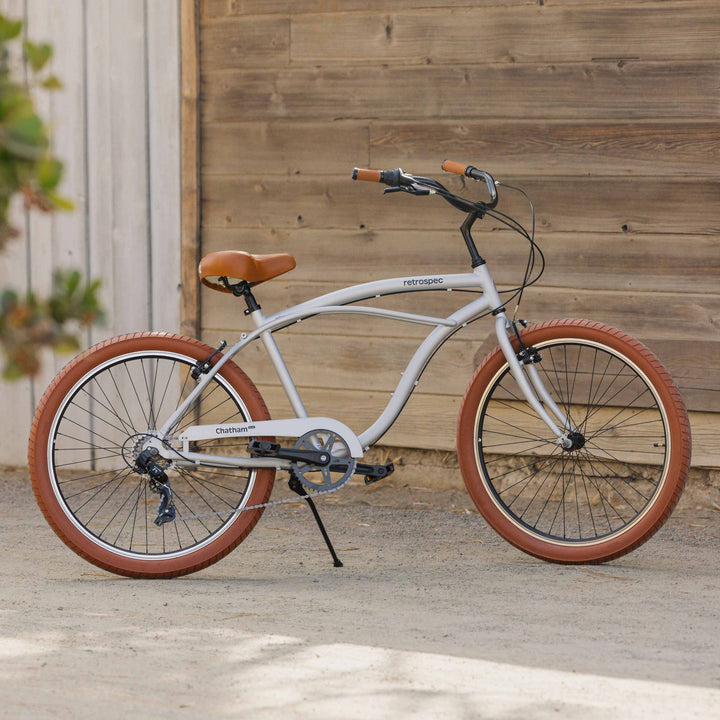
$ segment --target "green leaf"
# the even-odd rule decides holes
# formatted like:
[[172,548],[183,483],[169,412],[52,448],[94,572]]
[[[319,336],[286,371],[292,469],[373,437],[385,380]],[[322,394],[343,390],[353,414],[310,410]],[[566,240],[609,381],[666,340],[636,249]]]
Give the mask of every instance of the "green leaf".
[[50,191],[46,193],[47,197],[52,204],[54,208],[62,210],[70,211],[74,210],[74,203],[70,199],[58,194],[54,191]]
[[3,145],[6,149],[19,157],[27,159],[39,159],[46,150],[48,143],[43,122],[36,114],[20,117],[8,126]]
[[2,375],[4,380],[10,381],[14,381],[19,379],[23,377],[25,373],[18,363],[14,361],[8,361],[4,367]]
[[33,114],[34,113],[32,100],[27,91],[22,87],[14,83],[0,83],[0,118],[4,122],[10,122],[17,118]]
[[62,82],[54,75],[50,75],[41,83],[42,87],[50,91],[54,90],[58,90],[63,88]]
[[72,296],[78,288],[81,277],[79,271],[76,270],[70,271],[60,275],[60,283],[65,285],[68,296]]
[[63,163],[55,158],[50,157],[46,157],[40,162],[37,173],[37,178],[40,188],[45,192],[53,190],[57,187],[62,177],[63,167]]
[[3,15],[0,15],[0,42],[4,42],[12,39],[18,36],[22,30],[22,20],[14,21],[10,20]]
[[2,293],[2,296],[0,298],[0,308],[3,316],[7,315],[7,314],[13,306],[17,305],[18,299],[17,294],[13,290],[7,289]]
[[27,60],[33,72],[39,72],[45,66],[52,56],[52,48],[49,44],[45,43],[37,45],[29,41],[25,41],[23,46]]
[[53,348],[56,352],[65,353],[76,352],[80,346],[78,341],[74,336],[67,334],[59,335],[53,344]]

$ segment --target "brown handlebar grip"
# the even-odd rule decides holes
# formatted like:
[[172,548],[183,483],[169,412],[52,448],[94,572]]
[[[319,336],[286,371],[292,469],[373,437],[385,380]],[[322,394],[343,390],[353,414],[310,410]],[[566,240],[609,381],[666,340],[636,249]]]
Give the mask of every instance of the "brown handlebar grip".
[[460,175],[464,175],[467,168],[467,166],[457,162],[449,160],[445,160],[441,166],[444,171]]
[[352,180],[358,180],[374,182],[380,182],[382,175],[381,171],[368,169],[355,168],[352,173]]

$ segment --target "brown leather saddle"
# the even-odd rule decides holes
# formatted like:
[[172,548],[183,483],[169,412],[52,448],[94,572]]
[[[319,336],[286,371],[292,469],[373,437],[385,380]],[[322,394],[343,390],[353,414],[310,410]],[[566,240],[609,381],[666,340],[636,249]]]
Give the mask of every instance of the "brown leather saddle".
[[243,281],[253,286],[283,274],[296,267],[296,261],[292,255],[284,253],[261,255],[254,255],[243,251],[227,250],[207,254],[200,262],[198,269],[199,276],[203,284],[212,289],[224,292],[233,292],[230,288],[225,286],[219,278],[225,278],[229,285]]

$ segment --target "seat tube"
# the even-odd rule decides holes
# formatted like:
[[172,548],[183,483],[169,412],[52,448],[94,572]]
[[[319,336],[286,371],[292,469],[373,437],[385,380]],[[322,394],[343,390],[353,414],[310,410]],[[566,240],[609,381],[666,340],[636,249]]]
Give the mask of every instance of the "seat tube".
[[[259,334],[286,395],[297,417],[308,417],[307,411],[300,397],[296,387],[277,345],[270,330]],[[249,314],[258,329],[265,321],[265,317],[259,308]]]

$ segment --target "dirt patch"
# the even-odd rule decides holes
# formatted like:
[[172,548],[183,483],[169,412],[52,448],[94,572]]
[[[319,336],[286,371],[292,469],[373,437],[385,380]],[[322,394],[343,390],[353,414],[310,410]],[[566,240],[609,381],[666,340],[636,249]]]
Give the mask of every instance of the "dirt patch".
[[[395,465],[395,473],[380,485],[394,488],[400,491],[415,488],[418,499],[425,492],[430,490],[441,491],[432,499],[443,507],[453,509],[472,502],[466,492],[456,453],[452,451],[439,451],[392,447],[375,447],[366,453],[367,463],[386,463],[392,461]],[[681,501],[684,505],[720,511],[720,469],[691,468]]]
[[[334,568],[306,504],[299,500],[269,507],[247,540],[223,560],[201,572],[174,580],[144,581],[116,577],[93,567],[66,548],[49,528],[34,501],[26,470],[0,472],[0,536],[4,540],[0,575],[0,715],[17,720],[68,717],[80,720],[138,717],[348,720],[458,718],[680,718],[713,716],[720,701],[720,643],[717,632],[720,585],[720,511],[693,507],[690,493],[656,536],[632,554],[601,566],[558,566],[524,555],[498,537],[474,511],[464,490],[420,486],[411,465],[402,465],[392,482],[369,487],[358,481],[318,501],[318,507],[345,567]],[[280,480],[272,498],[293,497]]]

